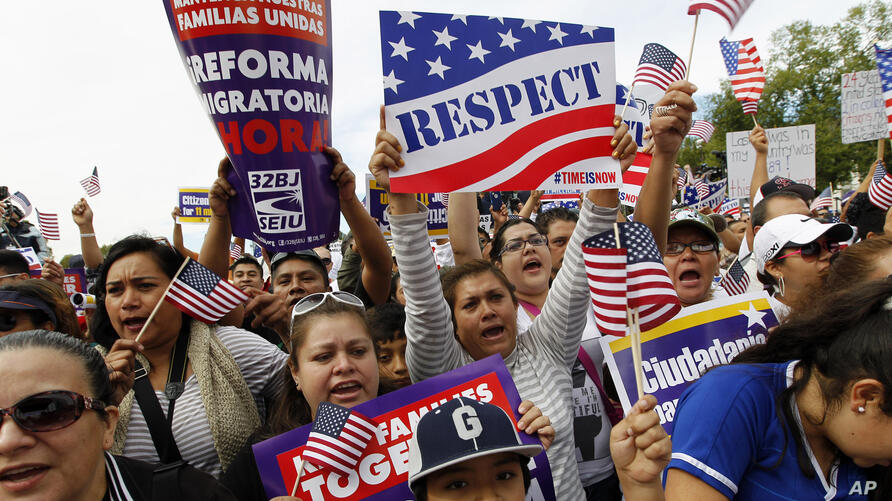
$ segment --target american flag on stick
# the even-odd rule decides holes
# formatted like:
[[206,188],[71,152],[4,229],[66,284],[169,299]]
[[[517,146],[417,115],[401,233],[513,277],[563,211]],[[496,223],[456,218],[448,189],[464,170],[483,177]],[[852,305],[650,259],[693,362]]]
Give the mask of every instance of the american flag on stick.
[[732,30],[735,27],[740,18],[748,8],[753,0],[690,0],[688,15],[694,15],[698,14],[700,10],[709,10],[715,12],[724,18],[729,24]]
[[870,201],[875,205],[887,211],[892,205],[892,178],[885,169],[883,163],[879,162],[876,168],[874,176],[871,183],[868,188],[868,196]]
[[364,450],[375,434],[377,426],[373,420],[353,410],[327,402],[321,402],[318,406],[315,420],[302,455],[303,459],[315,465],[332,469],[346,476],[353,472]]
[[829,208],[833,206],[833,200],[831,190],[829,186],[828,186],[815,198],[811,205],[811,210],[815,210],[821,208]]
[[671,280],[666,270],[652,234],[645,224],[633,222],[617,224],[614,229],[596,235],[583,242],[583,255],[598,328],[602,335],[624,336],[626,332],[628,308],[638,308],[641,331],[646,331],[656,327],[675,316],[682,309]]
[[58,218],[58,214],[42,213],[38,210],[36,210],[40,232],[43,237],[48,240],[60,240],[60,235]]
[[234,286],[194,260],[188,258],[185,265],[172,281],[164,299],[192,317],[209,324],[216,322],[238,305],[249,300],[248,296]]
[[31,214],[33,207],[31,203],[27,197],[20,191],[16,191],[14,194],[10,195],[9,200],[13,202],[19,206],[22,210],[24,214],[23,218],[27,217]]
[[97,195],[101,192],[99,180],[98,175],[98,168],[94,167],[92,174],[88,177],[81,180],[80,183],[86,192],[88,196],[93,197]]
[[745,114],[756,114],[759,102],[765,83],[765,73],[757,50],[752,38],[739,41],[729,41],[724,37],[720,42],[720,49],[725,62],[735,97],[742,104]]
[[750,278],[748,274],[741,264],[739,260],[736,258],[722,279],[719,285],[726,290],[729,295],[737,295],[746,292],[750,282]]
[[688,135],[700,140],[704,143],[709,142],[714,132],[715,127],[711,122],[704,120],[694,120]]
[[890,137],[892,137],[892,49],[881,49],[879,46],[875,45],[876,60],[877,66],[881,81],[882,86],[888,125],[888,129],[890,133]]
[[230,259],[236,260],[240,258],[242,254],[242,247],[235,242],[231,242],[230,247]]
[[682,59],[665,47],[657,43],[648,43],[644,47],[632,84],[633,87],[640,84],[650,84],[666,91],[669,85],[685,78],[686,66]]
[[699,178],[695,183],[695,188],[697,192],[698,198],[701,200],[708,197],[710,193],[710,189],[708,184],[703,178]]
[[677,180],[677,186],[679,190],[683,190],[687,184],[688,178],[686,171],[683,169],[677,169],[679,173]]

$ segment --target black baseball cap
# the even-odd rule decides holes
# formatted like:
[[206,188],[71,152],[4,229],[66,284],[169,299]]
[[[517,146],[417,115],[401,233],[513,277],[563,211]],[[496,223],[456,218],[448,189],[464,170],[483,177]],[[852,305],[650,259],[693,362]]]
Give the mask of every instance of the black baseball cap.
[[53,325],[57,325],[57,319],[50,305],[38,298],[12,290],[0,290],[0,309],[17,310],[38,310],[44,312],[51,321]]
[[762,185],[757,192],[754,199],[751,204],[753,207],[761,201],[766,196],[772,193],[782,191],[788,191],[796,193],[807,203],[816,197],[815,189],[808,185],[800,183],[785,177],[776,176]]

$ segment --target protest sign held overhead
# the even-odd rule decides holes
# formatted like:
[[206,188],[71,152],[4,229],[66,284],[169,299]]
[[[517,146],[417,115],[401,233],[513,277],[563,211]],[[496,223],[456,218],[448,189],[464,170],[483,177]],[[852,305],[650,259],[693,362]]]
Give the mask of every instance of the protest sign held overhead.
[[878,70],[869,70],[850,73],[843,73],[841,77],[841,125],[842,143],[847,144],[886,138],[888,131],[888,123],[882,85]]
[[[656,410],[667,433],[672,434],[672,423],[678,398],[691,383],[700,377],[705,370],[713,366],[727,363],[745,349],[757,343],[764,343],[769,329],[779,323],[769,305],[767,295],[763,292],[723,298],[687,307],[675,318],[641,335],[642,365],[645,392],[654,395],[659,403]],[[638,399],[629,337],[602,337],[601,344],[623,408],[627,411]]]
[[[440,405],[459,396],[499,405],[516,422],[519,416],[516,411],[521,399],[500,355],[494,355],[448,372],[422,381],[351,408],[378,422],[378,431],[364,450],[354,470],[348,476],[306,464],[300,480],[296,496],[310,501],[343,500],[401,501],[414,498],[407,484],[409,467],[408,444],[419,418]],[[252,446],[254,454],[267,496],[272,497],[292,493],[304,449],[313,426],[309,424]],[[544,452],[529,461],[531,480],[527,498],[536,501],[555,499],[550,467]],[[538,438],[519,432],[523,444],[539,444]]]
[[335,239],[338,235],[339,207],[336,186],[328,179],[333,165],[322,149],[331,144],[330,121],[332,75],[330,5],[326,0],[299,2],[249,3],[233,0],[225,0],[209,3],[170,0],[164,2],[171,28],[187,71],[234,167],[227,178],[239,195],[228,200],[233,232],[236,236],[256,241],[271,251],[288,251],[315,247]]
[[[629,132],[635,140],[636,143],[640,148],[645,146],[644,134],[650,122],[650,113],[654,103],[649,103],[638,96],[638,91],[633,91],[630,96],[630,89],[621,84],[617,84],[616,89],[616,114],[622,116],[624,121],[629,127]],[[627,100],[629,104],[625,106]]]
[[[387,211],[389,204],[389,195],[383,188],[379,187],[373,176],[366,174],[366,181],[367,192],[366,199],[367,208],[370,214],[376,221],[379,227],[386,238],[391,238],[389,219]],[[447,208],[444,204],[442,195],[438,193],[417,193],[417,200],[429,208],[428,221],[428,236],[433,237],[444,238],[448,236],[447,219]]]
[[[778,176],[788,178],[800,183],[815,187],[815,155],[816,151],[815,140],[815,124],[770,129],[765,129],[769,144],[767,169],[769,179]],[[749,190],[755,158],[755,151],[749,141],[749,130],[726,133],[728,178],[729,185],[728,194],[729,198],[749,198]]]
[[175,221],[178,223],[209,223],[212,215],[209,203],[209,188],[196,188],[182,187],[178,189],[178,205],[180,209],[180,214]]
[[391,188],[397,192],[439,192],[544,189],[587,189],[619,186],[620,176],[619,163],[611,157],[615,101],[614,34],[611,28],[508,18],[410,12],[381,11],[380,15],[386,128],[400,140],[405,167],[391,174]]
[[875,49],[877,66],[881,82],[883,93],[882,93],[885,104],[885,109],[887,120],[887,129],[892,137],[892,49],[882,49],[875,44]]

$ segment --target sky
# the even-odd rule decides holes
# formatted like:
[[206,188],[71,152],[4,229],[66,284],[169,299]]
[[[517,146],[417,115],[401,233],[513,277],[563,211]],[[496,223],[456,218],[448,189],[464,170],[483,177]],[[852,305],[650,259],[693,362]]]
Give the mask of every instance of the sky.
[[[173,222],[169,214],[176,203],[177,187],[208,187],[215,180],[217,164],[225,153],[181,63],[161,0],[141,0],[137,2],[49,0],[5,3],[0,22],[3,56],[0,95],[4,96],[0,135],[0,184],[27,195],[40,212],[59,214],[62,240],[49,242],[56,256],[80,252],[78,230],[70,218],[70,208],[84,193],[78,182],[98,166],[103,193],[88,200],[95,213],[94,224],[99,244],[109,244],[134,232],[171,238]],[[617,2],[582,0],[475,0],[429,1],[332,0],[333,71],[332,140],[359,179],[364,178],[378,126],[378,106],[383,100],[378,10],[404,10],[459,13],[615,27],[617,79],[628,84],[632,78],[644,43],[659,42],[687,60],[695,18],[686,14],[687,1],[628,0]],[[723,35],[733,40],[753,37],[763,59],[768,59],[770,32],[797,19],[829,25],[843,18],[854,3],[831,0],[792,0],[783,2],[756,0],[731,33],[724,19],[708,11],[701,15],[690,70],[701,95],[717,91],[726,74],[717,43]],[[206,225],[184,225],[186,246],[198,251]]]

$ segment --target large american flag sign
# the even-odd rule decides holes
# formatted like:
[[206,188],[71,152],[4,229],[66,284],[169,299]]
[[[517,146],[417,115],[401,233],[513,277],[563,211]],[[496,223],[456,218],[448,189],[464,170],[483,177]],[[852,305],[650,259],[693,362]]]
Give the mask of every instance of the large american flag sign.
[[751,4],[753,0],[690,0],[688,15],[695,15],[701,10],[709,10],[715,12],[724,18],[729,24],[732,30],[735,27],[740,18]]
[[720,42],[721,51],[736,99],[741,102],[745,114],[753,114],[757,112],[758,102],[765,84],[764,68],[752,38],[739,41],[729,41],[724,37]]
[[652,329],[675,316],[682,308],[651,233],[647,226],[641,223],[626,223],[617,223],[617,228],[596,235],[583,242],[583,255],[598,329],[602,335],[624,336],[626,332],[626,308],[639,308],[640,328],[642,332]]
[[641,188],[649,170],[652,159],[652,155],[638,152],[631,167],[623,173],[623,185],[620,194],[620,200],[622,204],[632,207],[635,207],[639,196]]
[[715,128],[711,122],[704,120],[694,120],[688,135],[693,137],[705,143],[709,142],[714,132]]
[[890,137],[892,137],[892,49],[883,49],[875,45],[875,49],[877,65],[882,85],[883,93],[883,98],[885,102],[885,106]]
[[617,187],[621,181],[618,162],[611,158],[615,91],[614,32],[611,28],[497,17],[409,12],[381,11],[380,16],[386,128],[402,143],[405,167],[391,174],[391,188],[398,192],[496,191],[534,189],[589,189],[593,187]]
[[644,47],[633,81],[633,87],[642,84],[651,84],[665,91],[670,84],[685,78],[686,66],[682,59],[665,47],[657,43],[648,43]]
[[875,205],[887,211],[892,205],[892,178],[885,169],[883,163],[879,162],[876,168],[874,176],[868,188],[868,196],[870,201]]
[[729,295],[737,295],[746,292],[750,282],[750,278],[748,274],[741,264],[739,260],[736,258],[730,267],[723,277],[719,285],[726,290]]
[[39,228],[41,235],[47,240],[60,240],[60,235],[58,218],[58,214],[42,213],[38,210],[36,210]]
[[321,402],[318,406],[315,420],[303,452],[302,458],[315,465],[333,469],[347,476],[353,471],[369,441],[374,437],[377,427],[374,421],[357,412],[338,405],[327,402]]
[[234,286],[194,260],[187,258],[187,263],[180,273],[173,280],[164,299],[175,305],[178,309],[199,320],[209,324],[216,322],[239,304],[248,301],[248,296]]
[[98,168],[94,167],[91,175],[81,180],[80,183],[86,192],[88,196],[92,197],[97,195],[101,192],[99,180],[98,175]]

